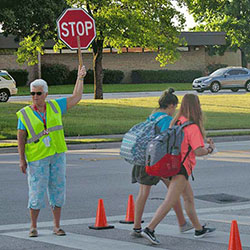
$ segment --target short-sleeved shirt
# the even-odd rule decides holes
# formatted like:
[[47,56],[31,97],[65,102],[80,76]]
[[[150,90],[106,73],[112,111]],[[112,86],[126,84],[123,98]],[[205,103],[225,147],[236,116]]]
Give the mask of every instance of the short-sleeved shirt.
[[[194,151],[195,150],[200,147],[204,147],[204,139],[198,125],[194,124],[193,124],[184,128],[184,138],[181,147],[181,156],[182,160],[183,160],[188,150],[189,146],[190,145],[192,149],[188,156],[183,164],[187,171],[188,175],[191,175],[191,167],[193,172],[193,170],[196,164],[196,159]],[[180,123],[182,124],[187,121],[188,121],[186,117],[182,116],[179,119]]]
[[[67,109],[67,98],[60,98],[55,100],[58,104],[61,110],[61,113],[64,114],[66,113]],[[20,130],[26,130],[26,129],[20,118],[19,117],[18,122],[17,129]],[[35,111],[33,111],[36,116],[43,122],[43,121],[40,115]],[[42,116],[44,116],[44,113],[41,113]]]
[[172,117],[163,112],[157,112],[153,114],[153,119],[154,117],[153,121],[154,120],[163,115],[167,115],[167,116],[161,119],[157,124],[157,126],[161,129],[160,131],[162,132],[169,128],[170,122],[171,124]]

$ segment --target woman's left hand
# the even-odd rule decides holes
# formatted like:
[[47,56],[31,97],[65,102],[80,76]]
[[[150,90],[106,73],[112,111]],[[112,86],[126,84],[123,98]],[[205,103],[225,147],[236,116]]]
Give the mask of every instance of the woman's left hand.
[[78,79],[82,79],[86,76],[87,72],[85,66],[83,65],[80,69],[80,65],[79,64],[78,71]]
[[209,148],[210,146],[213,150],[215,147],[214,141],[210,138],[209,139],[208,137],[207,142],[209,144]]

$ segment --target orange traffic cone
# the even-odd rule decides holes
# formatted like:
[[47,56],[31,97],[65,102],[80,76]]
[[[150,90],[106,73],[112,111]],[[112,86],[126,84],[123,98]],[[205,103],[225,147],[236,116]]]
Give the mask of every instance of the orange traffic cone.
[[102,199],[99,199],[98,203],[98,207],[97,209],[95,225],[93,226],[89,226],[89,229],[94,229],[98,230],[103,229],[110,229],[115,227],[111,225],[108,225],[107,222],[105,213],[104,204]]
[[121,220],[120,223],[129,224],[133,224],[134,222],[134,204],[133,195],[130,194],[128,200],[128,204],[127,209],[126,216],[125,220]]
[[236,220],[233,220],[231,226],[230,237],[229,241],[229,245],[228,250],[242,250],[241,242],[237,222]]

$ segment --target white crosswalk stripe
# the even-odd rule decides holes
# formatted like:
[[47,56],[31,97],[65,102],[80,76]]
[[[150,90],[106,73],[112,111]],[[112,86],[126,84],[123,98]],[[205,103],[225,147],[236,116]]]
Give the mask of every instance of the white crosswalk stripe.
[[[221,243],[228,244],[229,240],[229,232],[227,233],[216,230],[213,234],[210,235],[200,239],[195,239],[194,236],[194,230],[190,230],[189,232],[181,234],[179,230],[178,226],[176,226],[165,224],[159,224],[157,227],[155,234],[156,236],[159,235],[170,236],[180,238],[191,239],[191,240],[208,242],[213,243]],[[250,247],[250,233],[248,234],[240,234],[240,236],[241,242],[243,247]],[[131,230],[131,226],[130,228],[129,225],[116,223],[118,224],[112,224],[118,229]]]
[[[28,238],[28,231],[13,232],[1,234],[3,235],[23,239],[51,244],[66,247],[77,249],[81,249],[86,250],[86,249],[97,250],[101,250],[99,249],[106,250],[114,249],[125,250],[152,250],[152,246],[143,245],[130,242],[116,240],[97,237],[77,234],[69,233],[65,236],[58,237],[54,235],[48,230],[39,230],[39,237],[33,238]],[[156,248],[159,249],[164,249],[162,248]]]
[[[154,248],[153,246],[145,245],[144,239],[142,239],[142,244],[139,243],[129,242],[122,240],[111,239],[81,234],[71,233],[67,228],[67,236],[63,237],[58,237],[52,234],[52,230],[42,228],[53,227],[53,222],[39,222],[38,227],[39,233],[39,237],[35,238],[29,238],[28,235],[29,223],[23,224],[0,225],[0,232],[3,231],[0,236],[7,236],[32,241],[36,241],[66,247],[77,249],[92,249],[90,250],[100,249],[104,250],[117,249],[121,250],[126,249],[134,250],[135,249],[140,249],[145,250]],[[232,220],[236,220],[239,226],[250,226],[250,216],[242,216],[222,213],[225,212],[231,212],[250,208],[250,204],[237,204],[239,205],[230,206],[207,208],[201,208],[196,210],[201,220],[210,222],[231,224]],[[174,237],[180,239],[185,239],[210,243],[224,244],[228,245],[230,232],[224,232],[217,229],[214,234],[200,239],[194,239],[194,229],[184,234],[180,234],[178,226],[161,223],[157,227],[156,232],[156,236],[159,235]],[[61,226],[87,225],[86,224],[90,225],[94,224],[95,218],[80,218],[78,219],[61,220]],[[124,219],[124,216],[108,216],[107,220],[109,224],[114,225],[116,229],[125,230],[129,233],[134,225],[132,225],[117,223],[117,221]],[[242,247],[250,247],[250,229],[249,234],[240,232],[240,236]],[[151,218],[154,213],[145,213],[143,218]],[[174,215],[173,210],[168,215]],[[19,231],[25,229],[25,231]],[[163,249],[158,247],[157,247],[159,249]]]

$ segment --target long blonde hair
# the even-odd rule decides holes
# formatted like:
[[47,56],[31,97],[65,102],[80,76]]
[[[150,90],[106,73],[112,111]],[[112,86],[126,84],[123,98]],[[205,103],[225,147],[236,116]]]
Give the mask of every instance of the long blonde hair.
[[171,122],[170,126],[173,126],[179,119],[182,116],[186,117],[188,120],[194,122],[199,128],[204,138],[206,137],[205,132],[205,130],[203,124],[203,114],[201,108],[199,99],[197,95],[191,94],[185,94],[182,100],[181,105],[181,106],[178,112]]

